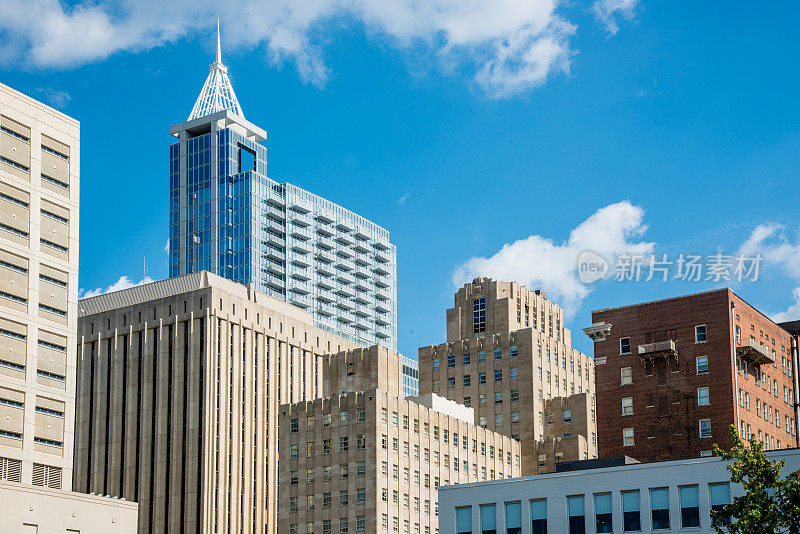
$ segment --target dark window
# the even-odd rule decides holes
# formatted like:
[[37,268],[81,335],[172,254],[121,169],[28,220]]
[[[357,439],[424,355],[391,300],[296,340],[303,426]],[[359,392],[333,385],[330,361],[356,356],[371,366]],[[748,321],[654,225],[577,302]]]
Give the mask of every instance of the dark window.
[[623,532],[637,532],[641,530],[640,503],[639,490],[622,491],[623,521]]
[[679,488],[681,512],[681,528],[692,528],[700,526],[699,514],[698,485],[684,486]]
[[571,496],[567,497],[569,524],[569,534],[585,534],[584,495],[580,495],[578,496]]
[[595,494],[594,498],[595,506],[596,530],[597,533],[613,533],[612,518],[612,498],[610,493],[604,493],[602,494]]
[[485,298],[477,298],[473,300],[473,333],[481,333],[485,331],[486,325],[485,302]]
[[650,490],[652,528],[655,530],[662,529],[670,529],[669,499],[669,492],[668,488],[658,488]]
[[532,534],[547,534],[547,503],[546,499],[537,499],[531,501],[531,510]]
[[481,505],[480,509],[481,519],[481,528],[482,534],[496,534],[496,504],[489,504],[487,505]]

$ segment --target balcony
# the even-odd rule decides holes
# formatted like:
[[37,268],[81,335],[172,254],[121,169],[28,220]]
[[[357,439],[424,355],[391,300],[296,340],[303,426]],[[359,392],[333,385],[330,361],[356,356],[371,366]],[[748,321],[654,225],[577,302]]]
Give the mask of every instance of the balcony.
[[272,219],[268,219],[266,225],[265,225],[267,230],[277,234],[282,235],[285,233],[285,225],[279,222]]
[[317,250],[315,254],[318,259],[325,263],[329,264],[333,262],[334,261],[334,257],[330,252],[322,250]]
[[323,301],[318,299],[317,302],[317,309],[319,313],[328,316],[334,316],[336,313],[336,309],[332,303]]
[[382,339],[386,339],[391,337],[391,328],[388,326],[383,326],[377,325],[376,328],[376,335]]
[[367,305],[357,303],[355,305],[355,309],[354,313],[360,316],[364,317],[368,317],[372,315],[372,309]]
[[349,299],[345,299],[345,298],[340,297],[338,298],[337,299],[337,303],[338,307],[344,310],[351,311],[354,309],[354,305]]
[[391,280],[389,276],[381,274],[378,274],[376,269],[376,273],[373,276],[374,281],[376,286],[382,288],[387,288],[391,287]]
[[344,285],[337,287],[336,293],[339,295],[349,297],[351,298],[355,296],[355,292],[354,289],[348,286]]
[[311,293],[311,287],[308,283],[299,281],[294,281],[290,283],[290,287],[291,291],[302,294],[306,295]]
[[338,280],[346,284],[352,284],[356,281],[352,274],[348,273],[344,271],[339,271],[336,276]]
[[271,232],[267,232],[267,243],[277,246],[281,247],[285,247],[286,243],[285,239],[281,236]]
[[335,220],[334,214],[330,211],[323,208],[318,208],[315,217],[317,220],[327,224],[333,223]]
[[338,243],[350,246],[353,245],[354,241],[352,237],[348,235],[344,234],[340,234],[335,238]]
[[379,275],[389,275],[391,271],[390,272],[389,265],[387,264],[381,264],[379,263],[375,265],[374,272]]
[[354,244],[354,248],[357,252],[362,253],[368,253],[372,250],[371,247],[370,243],[367,241],[358,241]]
[[356,315],[355,320],[355,325],[359,330],[366,331],[371,330],[372,326],[369,321],[366,317]]
[[292,225],[291,232],[293,236],[299,239],[306,240],[311,240],[311,234],[310,230],[304,227],[296,225]]
[[355,267],[354,263],[350,260],[346,258],[341,257],[337,257],[336,264],[341,268],[348,271],[352,271]]
[[311,299],[306,295],[295,293],[290,294],[290,301],[295,305],[304,308],[308,308],[311,304]]
[[363,291],[371,291],[373,288],[372,284],[370,280],[365,278],[356,278],[355,284],[356,288],[357,288]]
[[325,289],[335,289],[335,282],[332,278],[328,278],[320,275],[317,278],[315,282],[318,287]]
[[297,265],[303,267],[309,267],[311,264],[309,257],[301,254],[295,254],[292,259],[292,264]]
[[301,199],[297,198],[291,201],[291,209],[298,212],[306,214],[311,211],[311,205],[308,201]]
[[292,245],[292,249],[299,252],[303,254],[307,254],[311,252],[311,247],[310,242],[302,241],[298,240],[294,240]]
[[285,288],[285,280],[281,277],[267,273],[263,274],[264,279],[268,285],[274,288],[282,290]]
[[323,289],[319,289],[316,293],[316,295],[318,302],[329,303],[333,309],[333,304],[336,300],[336,296],[330,291]]
[[638,354],[641,358],[651,360],[663,358],[677,357],[678,353],[677,352],[675,340],[668,340],[638,346]]
[[267,272],[281,276],[284,275],[285,272],[282,264],[271,261],[267,263],[266,268]]
[[339,321],[349,324],[355,322],[355,317],[353,313],[345,310],[339,310],[338,317]]
[[306,227],[310,226],[311,222],[310,217],[306,214],[295,212],[291,212],[291,218],[293,223],[300,226]]
[[277,248],[269,247],[267,250],[267,257],[271,259],[276,261],[281,262],[285,261],[285,253]]
[[370,237],[366,228],[365,228],[360,225],[355,225],[354,234],[355,236],[361,240],[367,241]]
[[775,355],[764,345],[757,343],[754,339],[750,339],[748,345],[738,346],[737,349],[737,354],[738,356],[754,365],[769,364],[775,363]]
[[612,325],[604,322],[597,322],[599,323],[594,323],[589,327],[583,328],[584,333],[594,341],[597,342],[604,341],[608,335],[610,335]]
[[335,233],[332,228],[327,228],[323,226],[321,226],[316,228],[316,232],[320,235],[327,237],[332,237]]
[[281,222],[285,221],[285,213],[283,209],[279,207],[275,206],[271,204],[267,204],[266,212],[268,217]]
[[389,302],[387,301],[382,301],[378,300],[375,304],[375,309],[379,312],[383,313],[391,311]]
[[390,256],[388,252],[376,249],[374,256],[375,260],[380,263],[388,263],[390,260]]
[[357,303],[372,306],[374,306],[374,300],[368,293],[359,291],[355,296],[354,299]]
[[308,281],[311,277],[311,273],[307,267],[292,266],[289,271],[292,278],[303,281]]
[[356,264],[354,274],[361,278],[371,278],[372,274],[369,268],[363,265]]
[[340,231],[347,232],[352,232],[354,229],[354,225],[350,222],[343,219],[342,219],[337,222],[337,227]]
[[317,246],[321,249],[325,250],[329,250],[334,249],[336,245],[333,240],[329,237],[322,235],[318,235],[316,242]]
[[380,287],[376,287],[375,292],[375,296],[380,300],[388,300],[392,297],[391,292],[389,288]]

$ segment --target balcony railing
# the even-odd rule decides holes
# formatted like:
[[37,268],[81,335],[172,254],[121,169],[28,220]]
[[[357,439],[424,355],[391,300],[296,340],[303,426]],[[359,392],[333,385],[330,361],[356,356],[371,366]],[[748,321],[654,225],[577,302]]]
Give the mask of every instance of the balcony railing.
[[775,357],[771,351],[764,345],[760,344],[753,339],[750,339],[747,345],[737,347],[737,354],[742,358],[755,365],[775,363]]
[[673,356],[677,357],[677,353],[676,344],[674,340],[665,341],[650,343],[638,346],[638,353],[640,357],[649,359],[664,358],[668,358]]

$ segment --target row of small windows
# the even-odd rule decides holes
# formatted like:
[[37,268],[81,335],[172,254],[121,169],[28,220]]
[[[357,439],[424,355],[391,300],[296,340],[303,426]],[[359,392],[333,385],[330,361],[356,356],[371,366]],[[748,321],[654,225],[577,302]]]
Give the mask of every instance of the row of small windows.
[[[699,484],[678,486],[679,514],[672,518],[669,487],[649,488],[649,526],[653,531],[673,529],[673,523],[679,523],[681,529],[701,527]],[[479,529],[473,528],[472,506],[455,507],[456,534],[498,534],[497,508],[500,504],[484,504],[479,506]],[[622,517],[623,532],[640,532],[648,529],[643,520],[640,490],[620,491],[616,506]],[[612,492],[592,494],[594,509],[594,533],[613,533],[615,506]],[[585,534],[587,530],[586,495],[566,495],[567,529],[568,534]],[[548,498],[529,500],[531,528],[531,534],[548,534],[548,521],[553,519],[548,516]],[[504,502],[506,534],[522,534],[522,501]],[[728,482],[708,484],[710,510],[719,510],[730,503],[730,487]]]
[[[707,330],[706,325],[698,325],[694,327],[694,331],[695,343],[705,343],[707,340]],[[631,354],[631,342],[630,337],[623,337],[619,339],[620,355]]]
[[[698,419],[698,434],[699,438],[708,438],[712,437],[711,430],[711,419],[709,418]],[[624,447],[631,447],[635,446],[635,441],[634,428],[622,428],[622,439]],[[655,437],[655,428],[651,426],[649,437]]]

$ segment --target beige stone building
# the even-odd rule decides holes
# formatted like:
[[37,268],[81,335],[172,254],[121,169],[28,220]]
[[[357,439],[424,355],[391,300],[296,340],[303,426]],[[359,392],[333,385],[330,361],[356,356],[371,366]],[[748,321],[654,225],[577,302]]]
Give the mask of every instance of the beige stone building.
[[313,326],[310,313],[205,271],[80,300],[75,489],[120,497],[139,502],[139,532],[276,532],[277,479],[277,408],[280,403],[306,401],[320,396],[323,388],[322,354],[349,349],[355,345]]
[[72,479],[75,378],[75,334],[77,325],[79,162],[80,129],[78,121],[0,83],[0,480],[57,488],[70,489]]
[[594,367],[593,360],[571,347],[571,333],[564,325],[563,310],[540,291],[532,291],[515,282],[501,282],[486,278],[477,278],[456,292],[454,307],[447,310],[447,343],[419,348],[420,392],[440,395],[473,408],[476,425],[510,436],[520,441],[522,453],[522,472],[526,475],[554,471],[554,462],[597,457]]
[[279,420],[279,533],[286,534],[369,532],[373,533],[438,534],[438,509],[437,486],[517,476],[521,473],[519,443],[511,438],[474,425],[472,409],[435,395],[400,398],[401,382],[397,354],[381,346],[336,353],[329,357],[330,366],[323,373],[326,398],[280,406]]
[[82,534],[136,534],[138,506],[133,502],[95,495],[90,495],[29,485],[0,482],[0,532],[12,534],[47,534],[51,533]]

